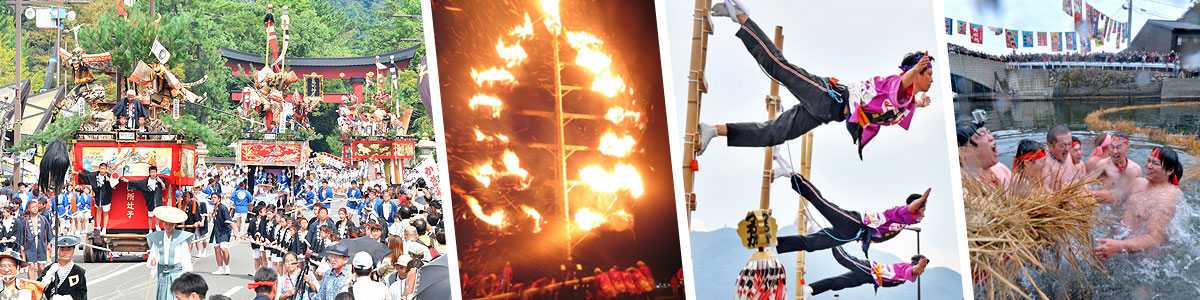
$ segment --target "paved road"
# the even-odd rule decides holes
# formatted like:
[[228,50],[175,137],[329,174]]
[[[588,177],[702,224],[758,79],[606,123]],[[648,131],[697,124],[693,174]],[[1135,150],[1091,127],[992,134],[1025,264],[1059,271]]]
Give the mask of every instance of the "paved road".
[[[80,264],[85,269],[88,281],[89,299],[101,300],[114,299],[130,300],[143,299],[153,299],[154,295],[146,292],[155,287],[150,276],[150,270],[143,261],[122,261],[107,263],[83,263],[83,251],[76,251],[75,262]],[[208,284],[209,290],[208,295],[222,294],[235,299],[251,299],[254,295],[252,291],[246,289],[246,284],[251,282],[250,273],[254,272],[249,242],[236,241],[230,249],[231,259],[231,275],[213,275],[209,273],[217,269],[211,244],[205,251],[208,257],[193,258],[194,272],[203,276]],[[344,199],[336,199],[332,205],[333,211],[346,205]]]

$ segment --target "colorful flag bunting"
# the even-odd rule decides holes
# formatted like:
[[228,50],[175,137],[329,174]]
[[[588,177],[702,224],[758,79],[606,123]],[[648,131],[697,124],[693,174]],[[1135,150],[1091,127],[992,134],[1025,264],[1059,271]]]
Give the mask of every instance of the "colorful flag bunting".
[[1058,52],[1062,51],[1062,47],[1061,34],[1058,32],[1053,32],[1051,33],[1050,34],[1050,45],[1053,52]]
[[967,34],[966,27],[966,22],[962,21],[963,20],[958,20],[957,23],[957,30],[958,34]]
[[970,28],[971,43],[982,44],[982,25],[971,23]]
[[945,31],[947,35],[952,35],[953,33],[952,27],[953,23],[953,19],[946,17],[945,20]]
[[1047,33],[1045,32],[1038,32],[1037,35],[1037,46],[1042,47],[1047,46]]
[[1065,47],[1067,51],[1072,51],[1076,50],[1076,33],[1074,32],[1066,32],[1065,35],[1065,43],[1066,47]]
[[1017,39],[1017,31],[1013,30],[1005,29],[1006,47],[1012,49],[1016,49],[1018,44]]

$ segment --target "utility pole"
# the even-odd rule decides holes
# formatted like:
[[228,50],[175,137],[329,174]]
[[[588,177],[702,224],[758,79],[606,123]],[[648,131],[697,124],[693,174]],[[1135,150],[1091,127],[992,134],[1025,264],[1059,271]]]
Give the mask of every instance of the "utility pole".
[[[15,73],[16,91],[21,91],[23,88],[21,81],[23,23],[23,13],[26,7],[30,5],[56,5],[79,4],[88,4],[90,1],[39,1],[17,0],[10,0],[5,3],[13,8],[15,23]],[[21,122],[23,118],[22,111],[25,96],[20,93],[16,93],[15,97],[12,102],[13,119],[8,121],[13,122],[13,146],[17,145],[21,137]],[[21,165],[19,152],[12,153],[13,165],[13,177],[10,186],[14,191],[20,182]],[[57,48],[52,51],[57,53]]]

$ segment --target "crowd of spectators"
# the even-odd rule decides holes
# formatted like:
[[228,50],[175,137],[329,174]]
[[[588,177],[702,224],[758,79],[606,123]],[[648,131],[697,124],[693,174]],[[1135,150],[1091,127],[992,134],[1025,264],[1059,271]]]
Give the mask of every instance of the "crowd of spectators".
[[963,46],[950,43],[948,46],[949,52],[1007,63],[1038,62],[1097,62],[1120,63],[1174,63],[1178,55],[1173,51],[1169,53],[1149,52],[1138,51],[1106,52],[1077,53],[1073,52],[1067,53],[1017,53],[1001,55],[996,55],[968,49]]

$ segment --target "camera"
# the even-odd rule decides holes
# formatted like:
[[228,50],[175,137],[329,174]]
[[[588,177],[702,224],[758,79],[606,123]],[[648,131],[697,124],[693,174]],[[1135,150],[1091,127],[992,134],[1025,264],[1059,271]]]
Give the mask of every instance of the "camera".
[[975,123],[980,124],[981,124],[987,121],[987,112],[981,109],[977,109],[972,111],[972,116]]

